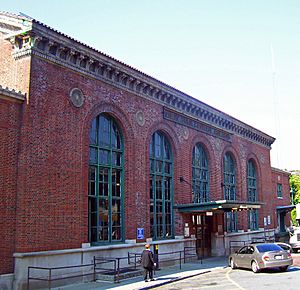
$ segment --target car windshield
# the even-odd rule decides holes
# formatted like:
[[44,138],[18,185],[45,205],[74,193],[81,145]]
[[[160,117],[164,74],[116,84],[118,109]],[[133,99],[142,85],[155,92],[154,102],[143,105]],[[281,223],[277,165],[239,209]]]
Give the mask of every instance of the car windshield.
[[275,244],[261,244],[256,246],[258,251],[261,252],[276,251],[281,251],[282,249],[282,248]]

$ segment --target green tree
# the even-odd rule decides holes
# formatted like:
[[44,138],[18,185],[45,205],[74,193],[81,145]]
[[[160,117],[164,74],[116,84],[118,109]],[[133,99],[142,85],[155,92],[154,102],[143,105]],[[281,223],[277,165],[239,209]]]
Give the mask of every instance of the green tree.
[[[296,174],[291,174],[289,179],[291,192],[291,203],[296,204],[300,203],[300,176],[299,172],[294,173]],[[297,221],[296,220],[296,211],[294,208],[291,212],[291,217],[293,224],[294,225],[298,225]]]

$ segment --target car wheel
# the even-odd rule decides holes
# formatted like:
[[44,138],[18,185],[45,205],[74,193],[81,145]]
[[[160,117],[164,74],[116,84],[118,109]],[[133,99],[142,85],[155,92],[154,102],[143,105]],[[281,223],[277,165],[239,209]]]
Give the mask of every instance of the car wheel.
[[234,259],[230,259],[230,266],[232,269],[236,269],[237,267],[233,260]]
[[259,271],[259,269],[257,264],[254,260],[251,264],[251,268],[254,273],[258,273]]
[[279,267],[280,271],[284,272],[287,271],[288,267],[289,266],[281,266],[283,267]]

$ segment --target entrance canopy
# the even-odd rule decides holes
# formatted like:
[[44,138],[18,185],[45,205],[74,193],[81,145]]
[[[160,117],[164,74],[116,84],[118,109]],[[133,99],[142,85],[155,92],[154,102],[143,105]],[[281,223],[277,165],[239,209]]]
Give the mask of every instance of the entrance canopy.
[[232,200],[218,200],[216,201],[206,202],[202,203],[180,204],[175,205],[174,207],[178,209],[178,211],[182,213],[203,212],[218,210],[225,211],[239,210],[237,211],[246,210],[259,209],[263,203],[261,202],[242,201]]
[[295,208],[297,206],[293,205],[288,205],[284,206],[277,206],[276,208],[277,212],[285,212],[283,213],[289,212]]

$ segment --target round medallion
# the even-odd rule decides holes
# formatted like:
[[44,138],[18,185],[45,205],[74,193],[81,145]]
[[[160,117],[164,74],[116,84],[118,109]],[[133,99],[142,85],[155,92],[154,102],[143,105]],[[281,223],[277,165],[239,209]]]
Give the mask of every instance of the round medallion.
[[138,125],[143,126],[144,126],[145,122],[144,113],[141,111],[137,111],[136,114],[136,120],[138,124]]
[[70,95],[70,100],[73,105],[78,108],[82,106],[84,102],[84,96],[81,90],[77,88],[73,88],[70,92],[69,97]]

